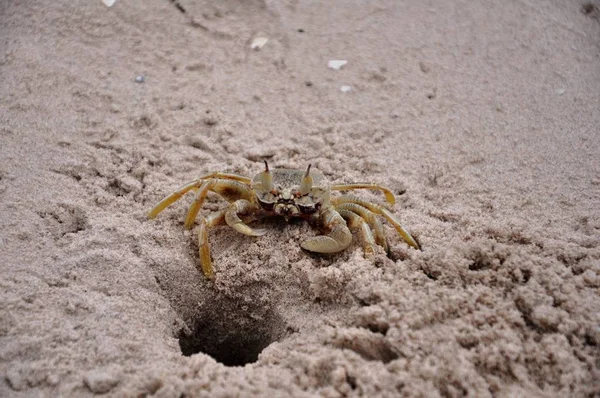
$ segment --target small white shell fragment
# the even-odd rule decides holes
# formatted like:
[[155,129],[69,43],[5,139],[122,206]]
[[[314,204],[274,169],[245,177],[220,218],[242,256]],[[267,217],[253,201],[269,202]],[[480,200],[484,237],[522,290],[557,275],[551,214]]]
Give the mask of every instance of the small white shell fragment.
[[257,37],[252,40],[251,47],[254,50],[259,50],[268,42],[268,38],[264,37]]
[[103,2],[107,7],[111,7],[116,1],[117,0],[102,0]]
[[348,85],[342,85],[340,89],[342,93],[347,93],[352,91],[352,87]]
[[560,88],[556,90],[556,92],[559,96],[564,94],[567,91],[563,88]]
[[345,60],[331,60],[329,61],[328,62],[328,67],[335,70],[338,70],[348,62]]

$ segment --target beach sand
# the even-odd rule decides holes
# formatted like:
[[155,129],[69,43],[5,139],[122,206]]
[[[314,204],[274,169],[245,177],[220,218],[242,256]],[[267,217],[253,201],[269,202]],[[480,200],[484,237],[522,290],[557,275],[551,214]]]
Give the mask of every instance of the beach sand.
[[[600,393],[600,3],[575,0],[448,2],[375,0],[364,2],[187,1],[118,1],[109,8],[101,0],[84,2],[58,1],[4,1],[0,11],[0,397],[71,396],[247,397],[460,396],[593,397]],[[200,273],[196,230],[186,231],[182,225],[193,195],[186,196],[150,221],[146,213],[167,194],[202,174],[223,170],[249,176],[263,171],[263,159],[273,168],[305,169],[309,163],[332,183],[373,182],[391,187],[398,201],[391,210],[422,245],[422,251],[410,248],[387,223],[390,255],[378,250],[374,259],[365,258],[359,236],[347,250],[335,255],[313,255],[302,250],[299,243],[322,232],[305,223],[271,219],[257,222],[268,234],[249,238],[224,225],[211,229],[209,237],[216,275],[213,283]],[[203,209],[205,215],[227,204],[211,194]],[[383,205],[383,194],[357,190],[360,197]],[[254,38],[269,39],[260,49],[251,49]],[[328,68],[329,60],[348,61],[339,69]]]

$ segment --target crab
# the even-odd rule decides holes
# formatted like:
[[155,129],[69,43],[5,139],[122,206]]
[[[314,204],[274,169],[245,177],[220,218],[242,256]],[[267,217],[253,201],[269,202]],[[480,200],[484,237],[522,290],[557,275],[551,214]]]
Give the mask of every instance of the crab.
[[352,237],[351,229],[357,231],[362,239],[365,256],[373,256],[377,245],[382,247],[389,255],[389,247],[380,216],[391,224],[408,245],[420,251],[419,245],[415,240],[403,227],[396,217],[384,206],[350,195],[331,196],[331,191],[347,191],[361,189],[381,191],[390,204],[395,204],[395,197],[390,189],[378,184],[365,184],[361,183],[329,185],[322,174],[308,166],[306,170],[290,169],[279,169],[269,170],[268,162],[264,161],[265,169],[251,178],[234,174],[217,172],[205,175],[183,185],[164,198],[147,215],[152,219],[188,192],[195,191],[195,196],[186,216],[184,224],[185,228],[190,229],[194,226],[199,212],[209,192],[214,192],[230,203],[226,208],[200,218],[198,230],[199,253],[201,270],[208,279],[214,279],[214,275],[208,239],[208,229],[218,225],[226,224],[240,233],[251,236],[260,236],[266,233],[265,229],[252,228],[246,223],[267,217],[282,217],[287,221],[296,218],[304,219],[329,232],[325,235],[320,235],[306,239],[299,245],[306,251],[318,253],[334,253],[342,251],[351,245]]

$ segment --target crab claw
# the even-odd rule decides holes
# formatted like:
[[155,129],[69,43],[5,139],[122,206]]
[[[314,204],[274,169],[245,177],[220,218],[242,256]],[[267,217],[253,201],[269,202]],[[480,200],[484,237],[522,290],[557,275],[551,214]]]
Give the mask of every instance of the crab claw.
[[313,237],[306,240],[301,243],[301,247],[306,250],[319,253],[335,253],[343,250],[349,246],[352,240],[352,235],[341,215],[334,208],[330,208],[321,213],[320,220],[324,226],[330,230],[329,235],[322,235]]

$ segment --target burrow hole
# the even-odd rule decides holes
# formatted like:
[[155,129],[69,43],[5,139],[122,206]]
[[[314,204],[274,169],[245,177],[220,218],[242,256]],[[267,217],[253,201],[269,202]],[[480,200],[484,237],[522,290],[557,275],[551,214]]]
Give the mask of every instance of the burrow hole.
[[259,305],[238,299],[225,298],[217,296],[199,307],[197,312],[186,328],[180,330],[177,336],[182,354],[188,356],[201,352],[211,356],[217,361],[227,366],[243,366],[257,361],[260,353],[270,344],[283,338],[287,332],[286,323],[276,311],[263,303]]

